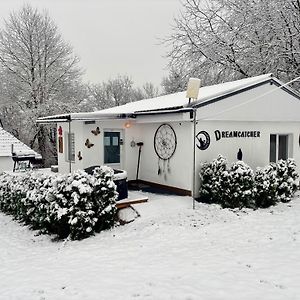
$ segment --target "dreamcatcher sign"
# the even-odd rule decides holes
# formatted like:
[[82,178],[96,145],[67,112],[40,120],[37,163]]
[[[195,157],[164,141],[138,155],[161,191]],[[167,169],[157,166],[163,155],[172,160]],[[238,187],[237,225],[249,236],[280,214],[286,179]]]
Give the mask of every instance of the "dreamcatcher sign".
[[[154,138],[154,148],[156,153],[158,157],[158,175],[164,173],[165,178],[166,180],[166,168],[169,174],[171,172],[170,163],[170,159],[174,154],[176,150],[177,144],[177,140],[175,132],[173,128],[168,124],[163,124],[158,127],[158,128],[155,133]],[[167,164],[167,169],[166,167]]]

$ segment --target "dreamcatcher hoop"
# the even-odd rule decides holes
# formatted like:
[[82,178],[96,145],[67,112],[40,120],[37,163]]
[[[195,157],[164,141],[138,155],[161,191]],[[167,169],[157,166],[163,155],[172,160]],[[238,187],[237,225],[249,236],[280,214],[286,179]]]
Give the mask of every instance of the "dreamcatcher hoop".
[[165,161],[170,159],[174,154],[176,150],[177,144],[177,138],[174,129],[168,124],[163,124],[158,127],[158,128],[155,133],[154,138],[154,148],[156,153],[159,158]]

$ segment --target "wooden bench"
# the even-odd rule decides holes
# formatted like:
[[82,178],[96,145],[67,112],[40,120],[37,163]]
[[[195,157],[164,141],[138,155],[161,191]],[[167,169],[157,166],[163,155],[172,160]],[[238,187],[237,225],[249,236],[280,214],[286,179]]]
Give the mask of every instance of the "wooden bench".
[[131,199],[127,198],[119,201],[117,201],[116,205],[117,209],[120,209],[128,207],[132,205],[137,204],[144,203],[148,201],[148,197],[141,197],[143,198]]

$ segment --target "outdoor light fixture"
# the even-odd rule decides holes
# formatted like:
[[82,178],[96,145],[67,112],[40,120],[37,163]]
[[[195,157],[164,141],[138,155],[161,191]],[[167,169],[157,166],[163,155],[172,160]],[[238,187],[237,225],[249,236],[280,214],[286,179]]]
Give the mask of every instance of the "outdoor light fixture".
[[131,123],[130,122],[126,122],[124,126],[126,127],[124,128],[130,128],[131,127]]

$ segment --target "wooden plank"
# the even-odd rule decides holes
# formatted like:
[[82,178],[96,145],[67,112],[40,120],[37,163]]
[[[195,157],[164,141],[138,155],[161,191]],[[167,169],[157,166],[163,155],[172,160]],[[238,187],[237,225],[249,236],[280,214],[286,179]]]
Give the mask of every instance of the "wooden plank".
[[119,209],[123,208],[128,207],[131,205],[137,204],[144,203],[148,201],[148,197],[142,197],[144,198],[132,199],[124,199],[120,201],[119,200],[116,204],[116,207]]

